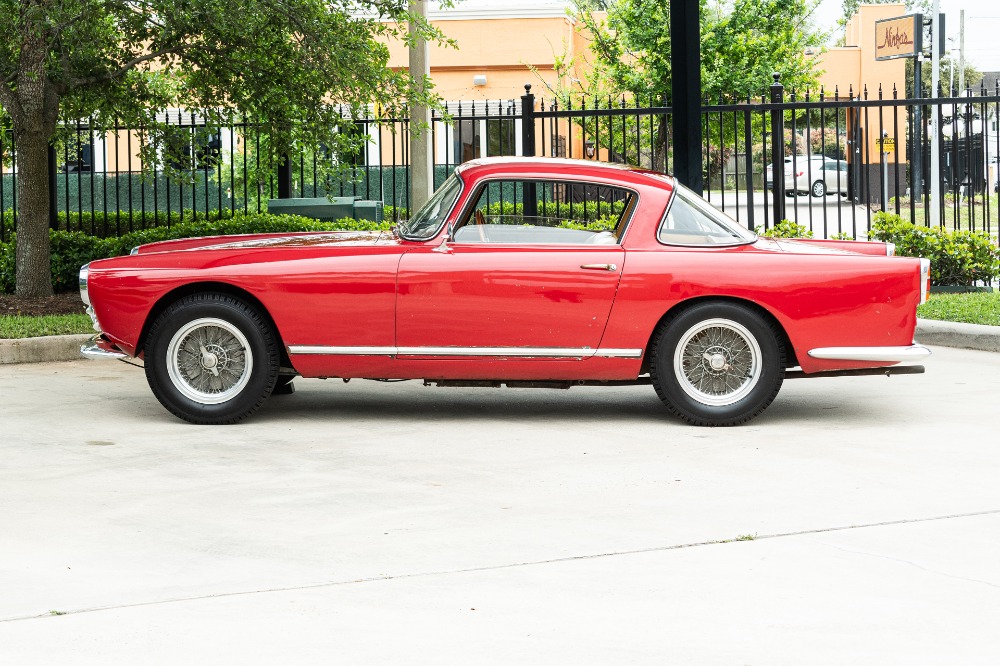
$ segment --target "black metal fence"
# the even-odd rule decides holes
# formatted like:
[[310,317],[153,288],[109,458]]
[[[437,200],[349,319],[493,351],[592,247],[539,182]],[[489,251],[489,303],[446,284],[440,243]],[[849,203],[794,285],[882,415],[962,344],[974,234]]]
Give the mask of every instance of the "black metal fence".
[[[898,91],[840,91],[788,95],[777,81],[765,97],[736,101],[716,100],[702,106],[704,197],[749,228],[770,227],[782,219],[791,219],[819,236],[865,237],[878,210],[893,213],[915,223],[995,232],[1000,226],[996,189],[999,148],[1000,86],[934,100],[901,98]],[[389,216],[405,216],[409,208],[409,121],[405,118],[379,117],[372,108],[367,116],[352,118],[354,131],[368,141],[360,154],[332,155],[320,146],[290,156],[283,170],[265,168],[266,134],[255,123],[240,118],[218,129],[194,113],[175,111],[162,114],[180,145],[183,163],[163,164],[166,152],[148,143],[146,128],[118,126],[100,134],[86,121],[66,128],[65,137],[50,152],[52,227],[103,235],[120,234],[150,226],[169,225],[197,216],[230,215],[236,211],[264,211],[269,199],[302,196],[350,196],[384,201]],[[670,173],[673,159],[672,112],[668,99],[644,98],[537,100],[526,85],[526,94],[516,100],[452,102],[432,116],[431,139],[434,147],[435,183],[440,184],[460,163],[477,157],[499,155],[538,155],[622,162]],[[0,134],[0,240],[6,240],[16,224],[17,204],[13,138]],[[932,211],[931,142],[937,142],[940,158],[938,206]],[[332,160],[347,168],[346,175],[330,180],[322,166]]]

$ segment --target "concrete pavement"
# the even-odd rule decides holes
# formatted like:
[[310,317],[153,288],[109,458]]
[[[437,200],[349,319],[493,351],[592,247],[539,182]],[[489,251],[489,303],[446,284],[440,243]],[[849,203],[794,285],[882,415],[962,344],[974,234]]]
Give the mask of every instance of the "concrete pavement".
[[527,663],[841,664],[846,663],[996,663],[1000,599],[1000,451],[992,418],[1000,391],[1000,355],[936,347],[923,376],[787,380],[773,407],[749,426],[699,430],[669,419],[649,387],[559,391],[427,388],[413,383],[296,381],[296,394],[273,398],[258,417],[234,427],[193,427],[171,417],[149,394],[141,370],[114,361],[0,366],[0,663]]

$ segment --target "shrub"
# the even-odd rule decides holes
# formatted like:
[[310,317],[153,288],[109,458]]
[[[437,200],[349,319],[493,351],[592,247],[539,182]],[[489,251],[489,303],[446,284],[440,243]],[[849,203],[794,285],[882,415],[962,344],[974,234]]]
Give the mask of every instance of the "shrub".
[[813,238],[813,233],[804,226],[786,219],[766,230],[762,227],[756,227],[755,232],[760,236],[771,238]]
[[869,239],[894,243],[897,255],[926,258],[931,261],[931,284],[940,286],[951,285],[960,286],[973,285],[979,281],[989,283],[1000,275],[1000,251],[989,236],[982,232],[958,231],[948,231],[942,227],[920,227],[905,221],[897,215],[879,212],[875,215]]
[[[50,231],[53,290],[58,292],[75,290],[78,285],[78,274],[81,266],[93,260],[128,254],[134,246],[159,241],[202,236],[313,231],[356,230],[390,230],[390,221],[378,223],[365,220],[344,219],[328,223],[298,216],[249,213],[238,213],[235,217],[228,219],[199,219],[166,227],[154,227],[117,237],[103,238],[86,233],[55,230]],[[12,235],[8,242],[0,244],[0,293],[13,293],[15,286],[15,248],[16,236]]]

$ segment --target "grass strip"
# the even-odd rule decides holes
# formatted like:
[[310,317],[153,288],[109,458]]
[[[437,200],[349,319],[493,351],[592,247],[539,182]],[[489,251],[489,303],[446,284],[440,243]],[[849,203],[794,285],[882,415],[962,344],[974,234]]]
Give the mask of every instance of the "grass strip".
[[93,333],[93,325],[89,316],[85,314],[71,314],[67,315],[51,315],[34,317],[24,316],[0,316],[0,339],[15,339],[59,335]]
[[986,293],[932,294],[928,302],[918,307],[918,316],[922,318],[956,322],[1000,326],[1000,293]]

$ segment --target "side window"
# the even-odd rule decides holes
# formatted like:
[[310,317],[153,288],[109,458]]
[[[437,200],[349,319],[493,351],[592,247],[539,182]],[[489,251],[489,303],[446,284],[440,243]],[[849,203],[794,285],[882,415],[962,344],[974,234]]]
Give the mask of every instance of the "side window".
[[487,183],[480,189],[464,220],[453,235],[456,242],[517,244],[592,244],[617,245],[637,198],[634,192],[621,188],[594,183],[534,180],[494,180]]
[[756,235],[741,227],[732,220],[706,202],[702,198],[675,182],[673,194],[657,235],[658,240],[663,244],[693,246],[722,244],[727,245],[747,243],[755,241]]

